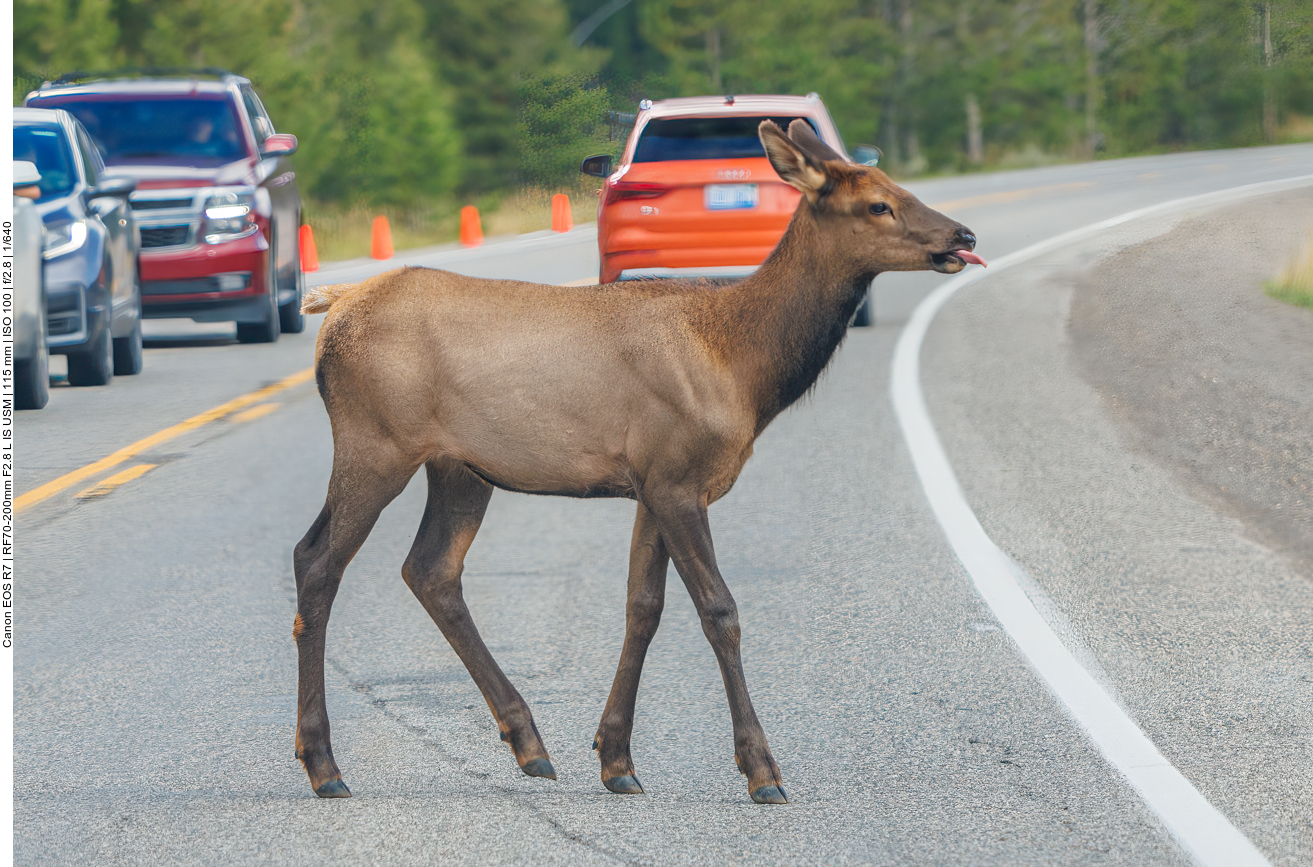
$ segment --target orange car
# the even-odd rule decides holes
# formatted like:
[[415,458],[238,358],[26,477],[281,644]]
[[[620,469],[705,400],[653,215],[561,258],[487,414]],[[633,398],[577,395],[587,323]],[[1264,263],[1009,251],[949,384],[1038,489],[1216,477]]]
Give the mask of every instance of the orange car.
[[634,277],[677,275],[683,270],[709,275],[743,276],[765,260],[784,232],[802,194],[780,180],[766,157],[757,132],[760,121],[770,119],[786,130],[793,119],[805,119],[824,142],[841,154],[847,151],[820,97],[813,93],[805,97],[763,95],[685,98],[657,101],[643,100],[618,167],[612,172],[610,155],[588,157],[580,168],[583,173],[607,179],[599,195],[597,218],[601,284]]

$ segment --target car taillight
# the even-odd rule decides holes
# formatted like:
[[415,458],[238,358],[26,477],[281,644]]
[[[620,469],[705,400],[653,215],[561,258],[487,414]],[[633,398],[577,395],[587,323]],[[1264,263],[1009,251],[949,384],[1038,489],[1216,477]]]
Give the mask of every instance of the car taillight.
[[641,199],[658,197],[670,191],[670,187],[664,184],[649,182],[613,180],[607,182],[607,204],[624,199]]

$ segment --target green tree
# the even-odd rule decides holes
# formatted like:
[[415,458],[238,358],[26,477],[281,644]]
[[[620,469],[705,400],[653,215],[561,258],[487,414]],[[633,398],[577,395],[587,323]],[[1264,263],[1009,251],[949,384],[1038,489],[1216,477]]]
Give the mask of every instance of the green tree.
[[1240,144],[1256,141],[1260,136],[1262,76],[1255,36],[1253,13],[1248,0],[1120,0],[1107,8],[1106,46],[1101,61],[1104,95],[1101,123],[1113,152]]
[[110,0],[13,0],[14,102],[19,105],[28,92],[47,80],[72,70],[105,68],[117,63],[118,30]]
[[1313,0],[780,0],[766,5],[739,0],[633,0],[596,29],[579,49],[570,42],[569,30],[603,6],[600,0],[225,0],[14,0],[15,101],[46,78],[72,70],[141,66],[221,66],[253,78],[279,129],[299,135],[298,173],[308,194],[321,200],[402,205],[509,189],[521,181],[559,184],[584,152],[615,147],[600,122],[607,108],[633,111],[638,98],[752,92],[821,93],[849,144],[871,140],[884,147],[889,166],[907,171],[968,167],[1027,147],[1082,156],[1092,138],[1102,139],[1105,155],[1261,143],[1313,114]]
[[857,0],[818,0],[814,4],[786,3],[743,11],[751,17],[747,27],[734,30],[725,44],[730,52],[723,62],[727,92],[804,94],[815,91],[821,95],[849,145],[877,140],[880,98],[895,72],[896,38],[878,5]]
[[596,77],[583,73],[553,75],[526,75],[521,77],[518,92],[519,112],[520,182],[533,186],[555,188],[567,185],[576,179],[581,158],[585,155],[616,150],[616,143],[610,142],[607,115],[611,105],[611,97],[606,87],[597,82]]
[[971,102],[978,106],[979,134],[990,151],[997,154],[1031,145],[1047,150],[1063,150],[1071,145],[1079,121],[1074,96],[1080,92],[1082,67],[1072,59],[1079,56],[1081,32],[1072,14],[1072,2],[1007,3],[1000,0],[976,0],[955,4],[942,3],[928,9],[922,3],[899,18],[905,51],[910,53],[897,91],[900,105],[895,107],[905,124],[901,154],[908,163],[919,156],[924,164],[937,168],[964,168],[967,164]]
[[297,8],[285,28],[281,50],[264,57],[252,75],[277,126],[300,136],[307,143],[298,154],[298,172],[308,175],[306,189],[320,200],[340,202],[362,200],[374,204],[410,205],[452,194],[459,186],[464,172],[461,136],[452,116],[453,92],[442,78],[423,35],[424,13],[413,0],[393,0],[385,5],[362,0],[329,0]]
[[[408,205],[452,194],[463,179],[462,142],[452,117],[453,89],[442,77],[425,36],[425,16],[416,0],[391,0],[386,5],[362,0],[320,0],[314,3],[273,0],[229,0],[221,4],[191,0],[18,0],[15,9],[15,68],[18,79],[34,80],[77,69],[112,69],[118,67],[221,67],[252,78],[279,131],[295,133],[302,143],[296,160],[304,192],[323,201]],[[504,136],[513,141],[513,127]]]
[[603,55],[590,49],[574,50],[567,41],[568,19],[560,0],[418,0],[423,14],[422,30],[436,61],[440,78],[452,90],[452,115],[464,142],[464,170],[458,187],[467,194],[513,187],[520,169],[517,123],[518,88],[521,76],[595,73]]

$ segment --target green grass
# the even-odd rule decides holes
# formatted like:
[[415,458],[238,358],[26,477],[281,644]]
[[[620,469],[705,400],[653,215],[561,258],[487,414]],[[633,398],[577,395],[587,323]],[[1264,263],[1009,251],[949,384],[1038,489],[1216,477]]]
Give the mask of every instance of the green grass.
[[415,208],[369,207],[362,205],[344,207],[305,202],[304,219],[313,229],[318,255],[321,262],[332,262],[369,256],[373,223],[376,216],[386,216],[389,222],[393,245],[396,250],[436,245],[456,240],[458,232],[458,220],[451,206],[440,208],[421,207]]
[[[374,218],[380,215],[388,216],[394,249],[398,251],[455,242],[459,236],[459,205],[451,201],[410,208],[329,205],[307,201],[305,205],[305,221],[312,226],[320,262],[330,262],[369,256]],[[554,191],[528,187],[499,197],[489,196],[473,204],[479,205],[484,236],[519,234],[551,228],[551,198]],[[557,190],[570,196],[575,224],[586,223],[595,220],[598,179],[584,178],[572,186]]]
[[1265,291],[1269,296],[1286,303],[1313,309],[1313,234],[1303,247],[1277,279],[1265,283]]

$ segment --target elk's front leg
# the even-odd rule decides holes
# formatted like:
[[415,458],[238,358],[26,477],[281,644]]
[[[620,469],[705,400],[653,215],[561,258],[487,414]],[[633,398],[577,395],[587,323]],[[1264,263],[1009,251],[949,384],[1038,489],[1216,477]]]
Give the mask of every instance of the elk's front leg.
[[698,612],[704,632],[717,657],[728,698],[735,740],[735,759],[741,772],[747,777],[750,796],[757,803],[783,804],[787,802],[779,771],[749,697],[740,657],[740,630],[736,605],[716,565],[705,500],[697,496],[646,496],[645,503],[658,520],[661,535]]
[[612,792],[627,794],[642,793],[643,789],[635,773],[630,752],[630,744],[637,692],[646,651],[658,627],[664,601],[665,583],[669,557],[654,518],[643,505],[639,503],[633,532],[629,569],[625,638],[612,689],[595,737],[594,748],[598,750],[603,784]]

